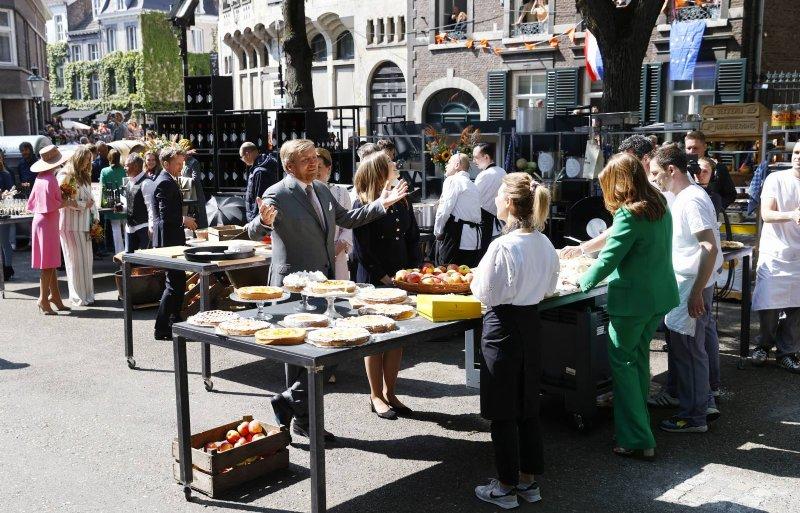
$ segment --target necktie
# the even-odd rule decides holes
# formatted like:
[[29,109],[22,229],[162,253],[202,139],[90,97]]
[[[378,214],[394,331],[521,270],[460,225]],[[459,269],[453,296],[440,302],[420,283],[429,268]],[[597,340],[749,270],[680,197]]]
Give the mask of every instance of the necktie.
[[316,201],[314,201],[313,189],[312,185],[308,185],[305,190],[308,199],[315,211],[317,215],[319,221],[324,230],[325,225],[324,218],[321,208]]

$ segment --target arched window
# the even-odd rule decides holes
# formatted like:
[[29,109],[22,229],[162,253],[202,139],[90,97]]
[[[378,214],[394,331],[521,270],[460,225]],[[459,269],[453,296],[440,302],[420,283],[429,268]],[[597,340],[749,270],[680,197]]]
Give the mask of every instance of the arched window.
[[454,88],[447,88],[436,92],[428,101],[425,110],[424,121],[430,123],[440,122],[441,123],[461,123],[476,122],[480,120],[480,108],[476,100],[468,93],[460,89]]
[[352,35],[349,31],[344,31],[337,37],[336,50],[336,55],[337,59],[354,59],[354,43]]
[[312,60],[315,62],[325,61],[327,58],[327,50],[326,43],[324,38],[320,33],[311,40]]

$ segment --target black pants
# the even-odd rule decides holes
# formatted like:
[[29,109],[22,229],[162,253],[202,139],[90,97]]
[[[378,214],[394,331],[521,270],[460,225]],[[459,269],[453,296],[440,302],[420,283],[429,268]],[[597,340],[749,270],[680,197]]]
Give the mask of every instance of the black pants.
[[519,473],[532,474],[541,474],[543,470],[543,446],[538,416],[515,420],[491,420],[491,436],[495,453],[495,457],[499,480],[505,485],[517,485],[519,481]]
[[132,253],[140,249],[145,249],[149,248],[150,244],[149,231],[147,227],[144,227],[132,233],[126,232],[126,239],[125,241],[126,253]]
[[172,323],[179,318],[183,303],[186,285],[186,272],[171,270],[166,272],[166,279],[165,288],[158,310],[155,325],[155,332],[158,334],[165,334],[171,332]]
[[436,264],[445,266],[449,264],[466,265],[472,268],[477,266],[482,256],[482,252],[479,250],[466,250],[458,249],[452,252],[450,258],[443,258],[437,248],[437,255]]
[[[308,409],[308,379],[307,368],[293,365],[286,365],[286,375],[287,381],[291,386],[281,394],[291,405],[296,422],[303,427],[307,428],[309,424]],[[326,381],[335,370],[337,366],[330,366],[324,368],[323,375],[323,380]]]

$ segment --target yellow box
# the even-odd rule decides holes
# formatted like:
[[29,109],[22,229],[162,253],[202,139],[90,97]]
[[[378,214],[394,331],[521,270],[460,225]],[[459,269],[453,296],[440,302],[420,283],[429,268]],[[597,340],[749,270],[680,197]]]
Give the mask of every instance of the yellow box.
[[459,320],[481,318],[481,304],[474,296],[454,295],[450,294],[446,295],[421,295],[417,295],[417,309],[420,315],[434,322]]

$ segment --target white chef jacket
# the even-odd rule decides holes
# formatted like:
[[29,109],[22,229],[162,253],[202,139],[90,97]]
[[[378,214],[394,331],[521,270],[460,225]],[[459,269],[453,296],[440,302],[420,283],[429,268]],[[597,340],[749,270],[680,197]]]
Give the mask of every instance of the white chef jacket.
[[[494,165],[478,173],[474,183],[478,189],[480,197],[481,208],[495,216],[497,215],[495,200],[503,179],[506,173],[501,167]],[[492,236],[498,235],[501,230],[495,225],[493,231]]]
[[[759,246],[759,255],[753,301],[753,310],[764,310],[800,307],[800,225],[791,221],[779,223],[763,223]],[[769,198],[776,199],[778,211],[791,211],[800,208],[800,180],[791,169],[770,173],[764,182],[761,195],[761,205]]]
[[474,274],[471,289],[476,298],[489,307],[508,304],[521,306],[538,304],[545,296],[553,293],[556,289],[560,268],[558,255],[549,239],[539,231],[524,233],[516,230],[492,241]]
[[[670,330],[690,336],[695,336],[696,320],[689,315],[687,306],[690,293],[698,274],[702,251],[695,235],[705,230],[712,230],[715,236],[715,242],[718,251],[714,266],[715,270],[720,268],[723,260],[720,245],[719,227],[714,207],[707,193],[699,185],[690,185],[677,194],[671,205],[671,211],[673,227],[672,242],[672,259],[678,288],[680,304],[665,316],[665,323]],[[714,272],[703,288],[713,285],[716,279]]]
[[[451,214],[457,220],[462,220],[477,223],[481,223],[481,204],[478,189],[469,177],[469,173],[465,171],[460,171],[444,180],[442,191],[438,204],[434,226],[434,235],[441,235]],[[475,250],[480,249],[479,243],[478,230],[465,224],[462,229],[462,235],[459,250]]]

